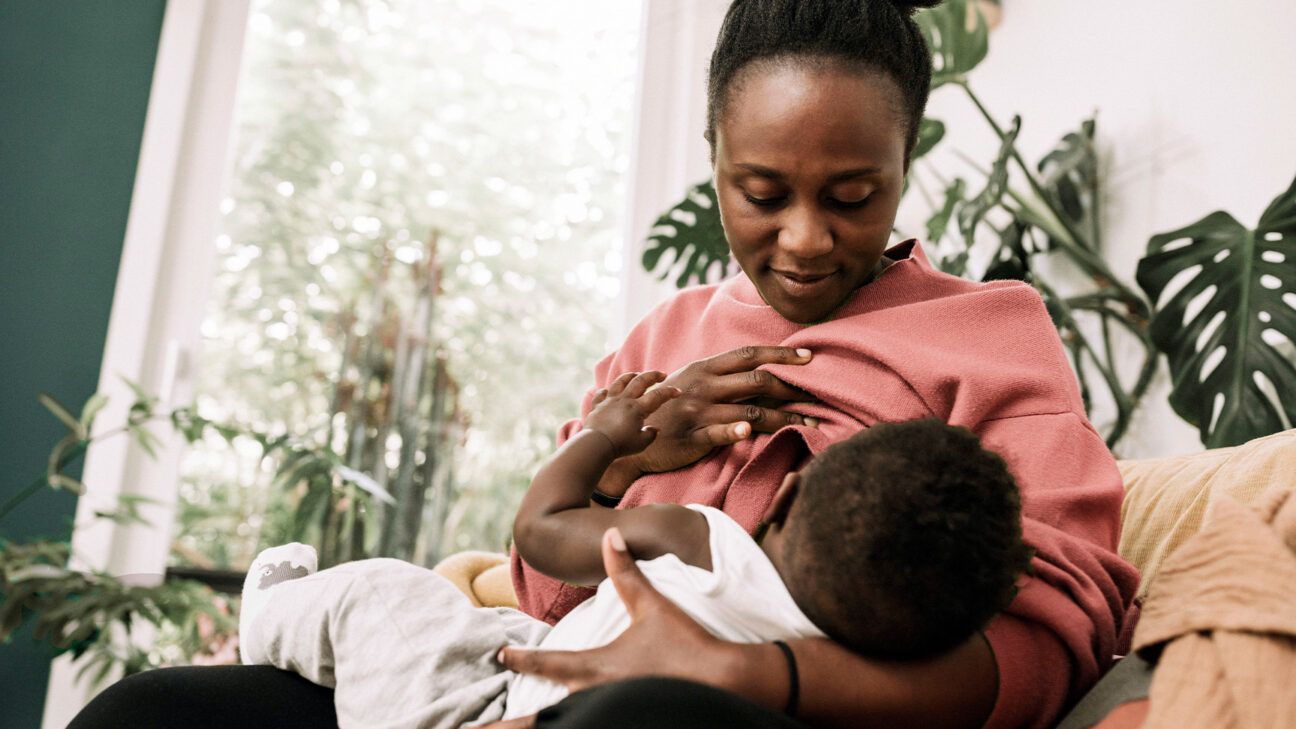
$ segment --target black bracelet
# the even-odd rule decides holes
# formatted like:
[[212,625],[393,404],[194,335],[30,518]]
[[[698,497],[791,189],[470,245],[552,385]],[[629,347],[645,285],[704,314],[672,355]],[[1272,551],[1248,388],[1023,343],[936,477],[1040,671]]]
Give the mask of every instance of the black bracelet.
[[795,717],[798,709],[799,693],[799,676],[795,656],[791,648],[783,640],[776,640],[772,643],[781,650],[787,662],[790,680],[789,694],[784,713],[790,717]]
[[590,499],[595,503],[608,508],[616,508],[622,500],[622,497],[609,495],[602,492],[595,488],[590,495]]

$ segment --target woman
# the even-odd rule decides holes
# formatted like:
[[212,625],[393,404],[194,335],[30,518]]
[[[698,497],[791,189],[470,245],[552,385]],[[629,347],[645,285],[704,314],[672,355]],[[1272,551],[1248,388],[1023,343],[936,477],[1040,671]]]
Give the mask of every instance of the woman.
[[[737,0],[729,10],[710,65],[708,133],[725,235],[743,274],[722,284],[683,292],[651,313],[596,370],[596,388],[623,371],[679,368],[667,382],[686,392],[649,419],[662,433],[652,448],[599,488],[631,505],[657,501],[699,502],[719,506],[752,529],[782,476],[827,444],[876,421],[934,416],[968,427],[1007,459],[1024,492],[1026,540],[1037,549],[1034,577],[1025,581],[1013,606],[977,639],[931,664],[891,667],[857,657],[823,640],[793,644],[801,676],[800,716],[812,723],[860,726],[870,720],[890,726],[1013,726],[1046,724],[1099,676],[1120,644],[1138,575],[1115,554],[1122,486],[1114,460],[1085,418],[1076,383],[1042,303],[1030,287],[1018,283],[974,284],[934,272],[917,243],[902,244],[885,253],[930,84],[930,55],[909,13],[933,1]],[[777,709],[788,694],[787,668],[774,646],[722,646],[703,637],[671,658],[661,655],[673,645],[665,629],[643,641],[657,656],[640,669],[634,652],[621,652],[625,667],[608,668],[609,650],[590,657],[512,657],[509,665],[588,685],[593,668],[619,676],[653,672],[712,683]],[[588,594],[534,572],[514,557],[514,582],[525,610],[548,620],[558,619]],[[708,659],[715,654],[740,668],[717,674]],[[753,398],[789,401],[782,410],[752,405]],[[739,420],[751,421],[756,436],[740,438]]]
[[[930,84],[931,57],[910,15],[937,0],[735,0],[726,17],[710,67],[707,133],[726,236],[743,273],[719,286],[686,290],[657,309],[598,367],[595,388],[624,370],[662,369],[684,393],[650,420],[661,432],[651,449],[614,469],[599,489],[628,505],[659,500],[715,504],[751,528],[785,473],[828,444],[875,422],[934,416],[970,428],[1008,461],[1023,493],[1024,535],[1038,555],[1012,606],[969,642],[932,661],[894,665],[861,658],[825,640],[793,641],[788,657],[775,645],[736,645],[714,640],[652,591],[630,563],[609,563],[636,623],[609,647],[585,654],[504,653],[509,667],[550,677],[578,688],[647,675],[686,678],[621,682],[574,695],[533,722],[540,727],[803,726],[781,715],[789,710],[809,724],[836,726],[1046,726],[1099,676],[1127,633],[1137,573],[1116,554],[1122,484],[1113,459],[1085,417],[1076,382],[1039,296],[1021,283],[977,284],[936,273],[917,242],[886,249]],[[71,726],[184,725],[295,726],[330,722],[331,693],[271,668],[165,669],[124,681],[101,695]],[[514,561],[515,586],[527,612],[554,621],[584,597]]]

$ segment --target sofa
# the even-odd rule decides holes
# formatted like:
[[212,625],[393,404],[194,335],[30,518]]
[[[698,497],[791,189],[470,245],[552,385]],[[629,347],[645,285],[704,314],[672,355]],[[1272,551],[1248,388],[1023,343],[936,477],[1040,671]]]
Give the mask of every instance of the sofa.
[[[1145,597],[1167,557],[1200,529],[1223,499],[1230,499],[1249,504],[1267,490],[1296,485],[1296,428],[1231,447],[1214,449],[1189,455],[1118,462],[1127,489],[1122,508],[1122,534],[1118,551],[1143,574],[1138,598]],[[483,552],[464,552],[450,556],[435,567],[435,571],[454,582],[476,605],[517,607],[506,555]],[[1064,723],[1068,728],[1138,726],[1138,722],[1100,721],[1124,701],[1146,695],[1148,667],[1129,662],[1084,700]]]

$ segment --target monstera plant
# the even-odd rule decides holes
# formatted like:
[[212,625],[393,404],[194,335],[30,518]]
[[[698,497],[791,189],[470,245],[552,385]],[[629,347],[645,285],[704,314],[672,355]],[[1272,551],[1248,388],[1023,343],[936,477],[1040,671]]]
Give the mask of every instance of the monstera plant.
[[[1099,182],[1094,140],[1096,124],[1091,118],[1067,135],[1036,165],[1027,164],[1017,146],[1020,117],[1005,127],[988,111],[970,85],[968,75],[988,54],[988,31],[976,8],[970,12],[967,0],[949,0],[940,7],[918,13],[917,20],[933,53],[933,90],[948,86],[962,91],[1001,142],[988,167],[965,161],[981,182],[972,185],[960,176],[943,174],[926,156],[944,139],[946,127],[939,119],[923,118],[909,178],[933,209],[925,227],[925,238],[941,269],[952,274],[984,280],[1011,278],[1029,282],[1040,291],[1074,365],[1087,408],[1100,401],[1114,413],[1104,432],[1109,446],[1120,440],[1154,373],[1157,353],[1147,329],[1152,309],[1142,294],[1116,277],[1100,255]],[[655,221],[641,261],[647,270],[673,276],[678,286],[715,280],[733,272],[720,223],[714,188],[709,181],[694,186],[684,200]],[[1137,368],[1118,367],[1115,354],[1131,341],[1139,355]],[[1042,275],[1036,264],[1041,258],[1051,259],[1050,276]],[[929,192],[934,186],[943,191],[938,197]],[[1069,282],[1067,286],[1054,283],[1052,277]]]
[[[645,270],[654,271],[660,266],[665,269],[661,275],[665,279],[673,269],[677,271],[676,286],[682,288],[692,283],[723,279],[733,272],[728,246],[721,224],[716,192],[712,180],[708,179],[690,188],[685,199],[663,214],[653,224],[641,259]],[[667,251],[674,253],[673,259],[662,260]]]
[[[1236,445],[1259,435],[1290,428],[1296,419],[1296,266],[1296,181],[1267,207],[1255,229],[1248,229],[1227,213],[1219,210],[1184,228],[1152,237],[1147,255],[1138,265],[1137,282],[1155,302],[1168,295],[1152,322],[1151,335],[1157,346],[1167,354],[1173,386],[1169,401],[1179,415],[1199,428],[1206,447]],[[1171,289],[1186,278],[1181,288]]]

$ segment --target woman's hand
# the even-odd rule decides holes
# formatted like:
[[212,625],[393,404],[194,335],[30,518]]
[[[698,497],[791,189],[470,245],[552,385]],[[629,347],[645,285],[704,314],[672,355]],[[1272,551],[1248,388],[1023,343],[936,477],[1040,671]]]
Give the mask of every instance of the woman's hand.
[[572,692],[608,682],[649,675],[704,681],[725,675],[732,656],[729,648],[734,645],[715,638],[651,585],[635,563],[619,531],[614,528],[605,533],[601,544],[604,566],[631,618],[631,626],[608,645],[584,651],[547,651],[505,647],[497,657],[505,667],[516,672],[537,675],[567,686]]
[[811,419],[771,407],[786,402],[811,401],[811,396],[758,367],[768,364],[804,365],[811,360],[810,350],[773,346],[747,346],[690,363],[665,379],[663,386],[677,387],[681,395],[662,405],[645,423],[658,431],[658,436],[644,451],[624,460],[638,472],[661,472],[673,470],[695,462],[717,447],[734,444],[755,432],[772,433],[788,425],[815,425]]
[[[725,674],[732,644],[717,639],[656,590],[638,568],[619,530],[612,528],[605,533],[601,545],[604,566],[631,618],[631,626],[607,646],[583,651],[548,651],[506,647],[499,652],[498,659],[509,670],[543,677],[566,686],[572,692],[614,681],[650,675],[682,678],[700,682]],[[531,729],[536,723],[535,715],[485,725],[482,729]]]

